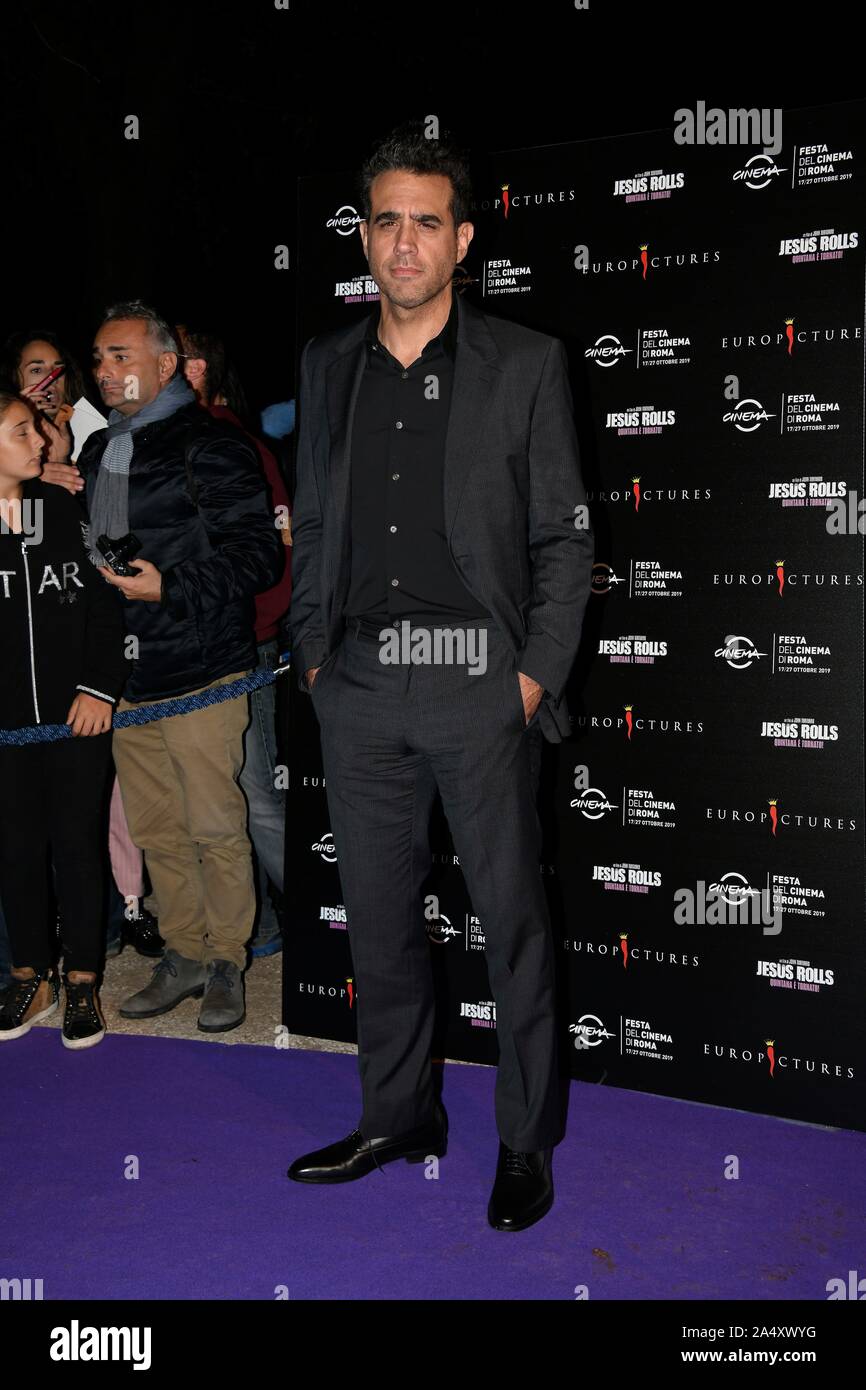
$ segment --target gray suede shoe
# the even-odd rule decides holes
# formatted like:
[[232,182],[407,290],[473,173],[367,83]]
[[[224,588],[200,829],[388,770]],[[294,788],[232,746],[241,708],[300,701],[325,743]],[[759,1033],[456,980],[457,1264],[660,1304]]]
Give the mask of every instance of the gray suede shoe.
[[203,963],[185,958],[173,949],[167,949],[164,955],[154,966],[150,983],[143,989],[127,998],[119,1009],[120,1016],[127,1018],[140,1019],[161,1015],[171,1010],[186,997],[199,997],[203,994],[206,978],[206,969]]
[[243,974],[240,967],[227,960],[217,959],[206,964],[207,977],[204,997],[198,1019],[198,1029],[207,1032],[227,1031],[241,1024],[245,1018],[245,1007]]

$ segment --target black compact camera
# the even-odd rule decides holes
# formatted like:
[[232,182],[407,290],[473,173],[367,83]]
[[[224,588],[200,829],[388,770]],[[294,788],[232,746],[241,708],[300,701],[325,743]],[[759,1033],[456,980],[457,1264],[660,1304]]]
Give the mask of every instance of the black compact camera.
[[98,548],[105,559],[106,564],[115,575],[126,577],[134,577],[140,572],[129,567],[129,561],[134,558],[141,550],[141,543],[133,533],[129,533],[118,539],[112,539],[104,535],[98,537],[97,542]]

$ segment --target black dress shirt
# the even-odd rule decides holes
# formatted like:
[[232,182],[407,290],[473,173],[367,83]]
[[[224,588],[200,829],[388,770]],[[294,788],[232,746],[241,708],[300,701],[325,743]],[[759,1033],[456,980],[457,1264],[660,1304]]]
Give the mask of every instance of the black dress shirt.
[[440,333],[426,344],[420,356],[406,369],[378,339],[379,313],[370,315],[365,342],[367,360],[357,398],[351,445],[351,580],[343,615],[390,627],[406,619],[414,624],[439,625],[491,618],[489,613],[464,585],[450,555],[445,530],[443,485],[445,448],[456,357],[457,299],[452,293],[451,315]]

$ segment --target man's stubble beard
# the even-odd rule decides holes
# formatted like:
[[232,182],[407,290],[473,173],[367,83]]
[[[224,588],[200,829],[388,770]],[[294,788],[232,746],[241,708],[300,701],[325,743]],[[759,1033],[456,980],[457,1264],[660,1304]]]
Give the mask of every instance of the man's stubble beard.
[[385,297],[392,305],[405,309],[413,309],[418,308],[440,295],[444,289],[453,283],[453,266],[447,277],[442,282],[427,289],[419,288],[413,294],[410,289],[410,282],[406,281],[406,291],[399,295],[392,289],[385,289],[371,268],[371,275],[379,287],[380,295]]

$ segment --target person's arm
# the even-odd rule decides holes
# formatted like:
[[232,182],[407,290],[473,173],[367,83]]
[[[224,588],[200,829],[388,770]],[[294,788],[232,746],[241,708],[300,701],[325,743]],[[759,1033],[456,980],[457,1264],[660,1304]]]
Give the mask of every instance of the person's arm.
[[595,538],[589,525],[564,344],[554,338],[546,356],[532,416],[529,445],[530,489],[528,538],[533,595],[527,615],[527,637],[518,657],[518,670],[538,682],[555,701],[561,697],[579,645],[585,607],[590,591]]
[[86,604],[86,619],[85,638],[80,670],[75,686],[76,691],[115,706],[125,684],[130,669],[125,650],[125,629],[122,605],[116,592],[102,579],[90,560],[84,544],[78,512],[75,507],[75,530],[78,536],[75,551],[78,564],[78,575],[84,587],[83,599]]
[[309,693],[308,673],[312,674],[323,662],[327,654],[325,633],[322,629],[320,575],[323,521],[322,504],[315,475],[312,442],[311,413],[312,409],[309,352],[313,338],[302,351],[300,370],[299,415],[300,427],[297,436],[296,471],[297,479],[292,512],[292,600],[290,617],[293,664],[300,673],[299,687]]
[[215,554],[199,560],[185,560],[162,572],[162,602],[172,616],[180,620],[194,613],[219,608],[242,597],[251,596],[276,584],[282,571],[283,552],[255,447],[241,436],[228,435],[208,441],[189,456],[196,487],[196,506]]

